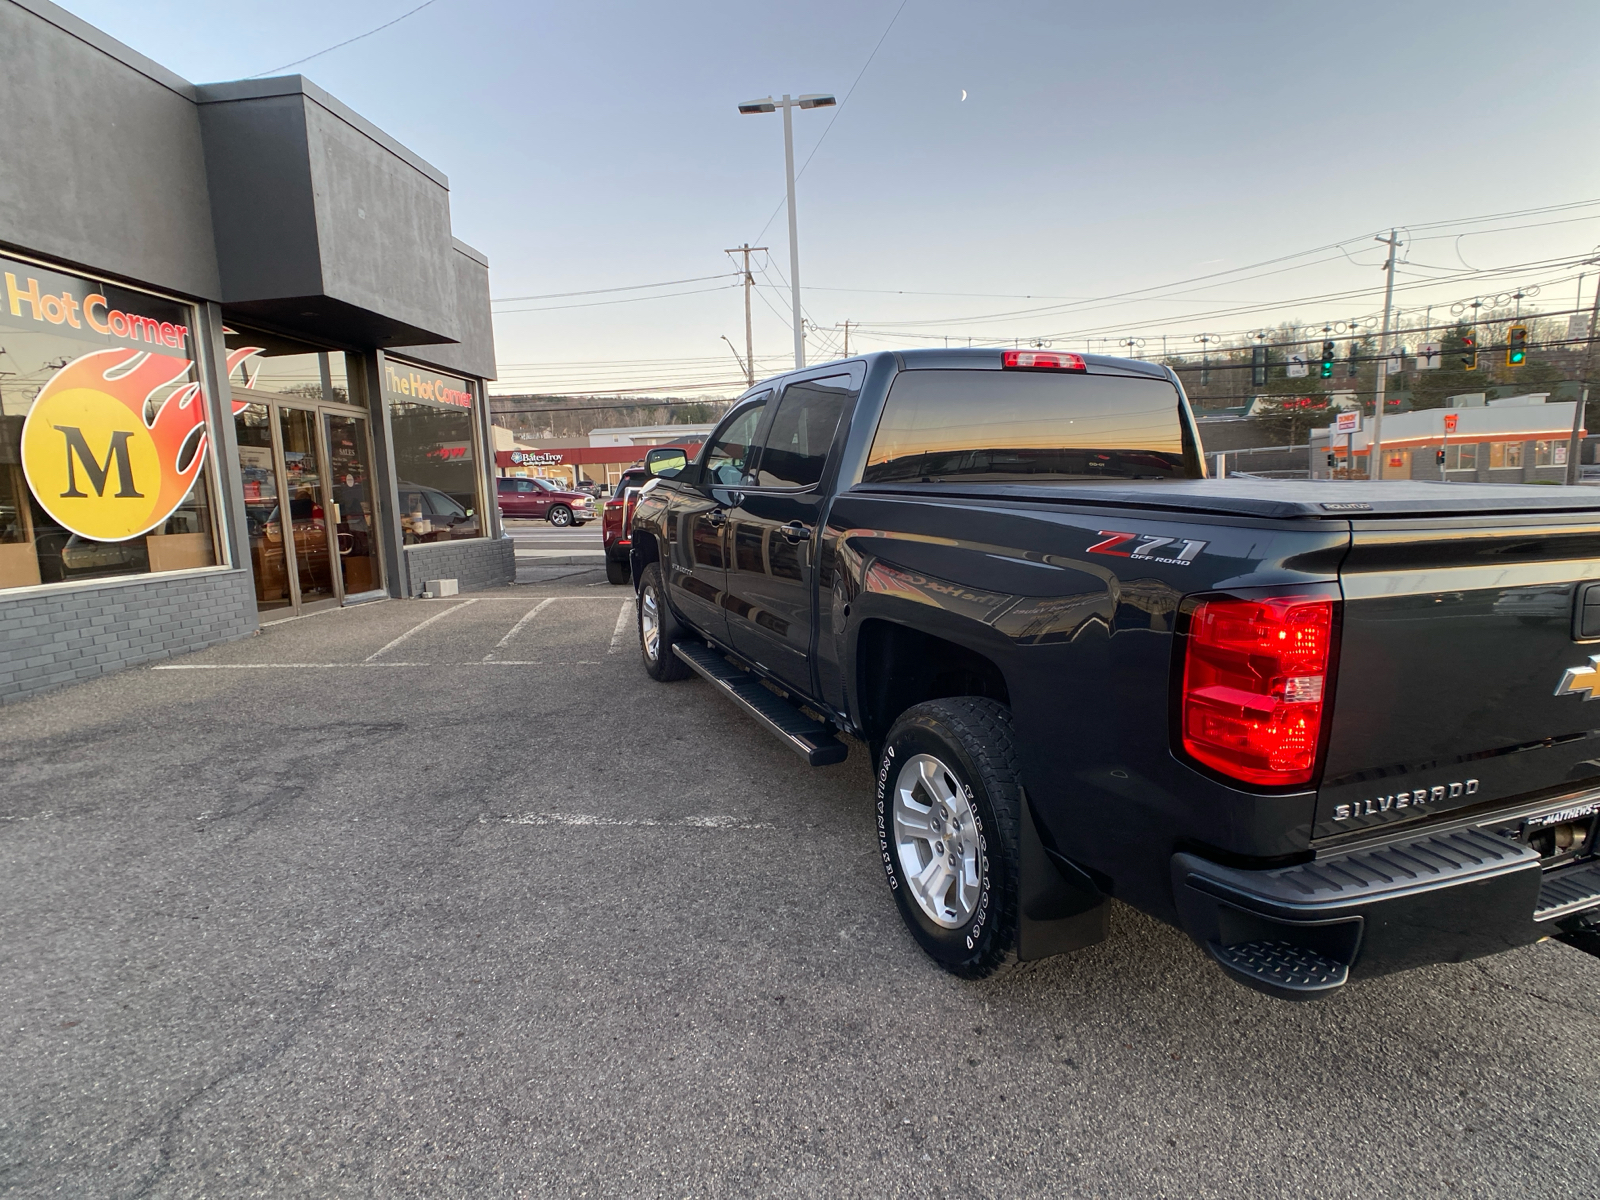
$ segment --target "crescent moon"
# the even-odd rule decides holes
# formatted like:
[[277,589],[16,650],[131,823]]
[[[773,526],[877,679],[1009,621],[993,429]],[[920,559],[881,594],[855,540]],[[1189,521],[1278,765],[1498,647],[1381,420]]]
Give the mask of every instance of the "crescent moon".
[[967,97],[967,92],[964,88],[961,94],[961,99],[964,103]]

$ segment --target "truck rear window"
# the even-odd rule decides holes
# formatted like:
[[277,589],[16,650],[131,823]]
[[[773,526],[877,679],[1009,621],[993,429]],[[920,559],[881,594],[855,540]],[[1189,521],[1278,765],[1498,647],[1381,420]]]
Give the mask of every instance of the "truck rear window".
[[1076,374],[955,370],[902,371],[891,387],[863,476],[863,482],[933,481],[953,478],[1057,480],[1065,481],[1198,478],[1202,468],[1175,388],[1165,380]]

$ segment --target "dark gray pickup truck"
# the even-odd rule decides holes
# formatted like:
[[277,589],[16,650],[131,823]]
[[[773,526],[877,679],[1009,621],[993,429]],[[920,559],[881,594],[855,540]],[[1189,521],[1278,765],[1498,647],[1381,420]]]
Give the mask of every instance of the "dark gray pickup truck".
[[1235,979],[1281,998],[1313,998],[1361,977],[1482,956],[1552,936],[1591,940],[1600,924],[1600,708],[1600,529],[1595,493],[1584,488],[1206,479],[1196,428],[1176,376],[1148,362],[1035,351],[888,352],[800,371],[759,384],[735,404],[695,461],[647,483],[633,518],[631,556],[645,669],[660,682],[701,675],[814,766],[842,761],[845,732],[868,746],[875,764],[878,846],[890,890],[913,937],[946,969],[971,977],[1101,940],[1109,896],[1183,928]]

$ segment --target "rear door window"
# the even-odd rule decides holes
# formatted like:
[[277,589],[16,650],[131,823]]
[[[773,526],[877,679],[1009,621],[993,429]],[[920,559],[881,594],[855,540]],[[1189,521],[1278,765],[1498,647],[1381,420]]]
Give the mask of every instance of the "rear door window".
[[893,382],[863,475],[863,482],[937,481],[947,479],[1061,481],[1186,479],[1201,477],[1200,461],[1174,385],[1162,379],[1037,372],[946,370],[902,371]]
[[757,471],[756,486],[786,488],[809,487],[820,481],[841,415],[855,396],[850,376],[842,375],[794,383],[786,388],[767,432]]

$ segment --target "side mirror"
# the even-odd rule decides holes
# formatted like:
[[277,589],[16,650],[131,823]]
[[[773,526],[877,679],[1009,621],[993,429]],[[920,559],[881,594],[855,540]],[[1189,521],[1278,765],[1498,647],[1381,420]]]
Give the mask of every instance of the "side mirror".
[[675,447],[659,447],[650,450],[646,455],[645,468],[652,477],[672,478],[679,474],[687,465],[687,455],[683,449]]

